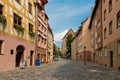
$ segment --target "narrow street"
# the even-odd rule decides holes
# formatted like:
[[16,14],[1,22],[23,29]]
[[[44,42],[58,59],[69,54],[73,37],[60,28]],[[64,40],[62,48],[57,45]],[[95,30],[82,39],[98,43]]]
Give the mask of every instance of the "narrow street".
[[96,64],[90,63],[92,62],[87,62],[86,66],[85,67],[84,62],[76,61],[77,62],[73,61],[64,59],[60,59],[59,61],[54,61],[50,63],[46,64],[43,64],[39,67],[30,67],[25,69],[21,69],[17,68],[13,70],[10,71],[0,72],[0,80],[120,80],[120,72],[113,70],[109,68],[106,68]]

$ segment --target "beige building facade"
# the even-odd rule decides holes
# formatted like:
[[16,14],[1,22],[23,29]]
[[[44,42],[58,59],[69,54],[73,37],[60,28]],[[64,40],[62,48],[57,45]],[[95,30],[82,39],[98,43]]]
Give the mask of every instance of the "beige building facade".
[[120,34],[119,36],[120,32],[120,0],[105,0],[107,1],[102,0],[102,13],[103,29],[103,54],[104,52],[103,59],[103,65],[117,69],[119,69],[120,71],[120,62],[119,64],[120,58]]
[[90,53],[90,34],[89,27],[90,17],[88,17],[84,22],[83,20],[82,24],[76,32],[72,42],[71,45],[71,51],[72,57],[71,55],[72,59],[72,60],[76,60],[89,61],[91,60]]
[[48,62],[52,62],[53,60],[53,50],[54,38],[52,31],[53,30],[49,27],[51,26],[48,26],[48,30],[47,39],[47,52],[48,58]]
[[[120,60],[119,52],[120,54],[120,35],[119,37],[120,31],[119,27],[120,25],[120,7],[119,9],[120,5],[119,6],[120,2],[119,0],[96,0],[95,6],[93,10],[93,13],[92,14],[89,28],[91,33],[91,51],[92,55],[91,55],[93,62],[96,62],[104,66],[110,67],[116,69],[120,69],[119,58]],[[97,24],[96,25],[96,21],[101,21],[99,22],[101,23],[97,22]],[[99,39],[99,35],[101,36]],[[99,40],[99,44],[98,42]]]
[[103,39],[102,24],[102,7],[101,9],[102,5],[102,0],[96,0],[95,6],[93,10],[90,23],[89,27],[90,31],[91,35],[90,33],[91,37],[91,42],[90,40],[91,44],[91,57],[92,61],[97,63],[102,64],[102,56],[103,52],[102,54],[103,50],[102,52],[103,43]]
[[62,40],[62,51],[63,57],[64,57],[68,56],[66,54],[67,49],[66,46],[66,39],[69,34],[72,34],[74,37],[74,32],[71,28],[65,35]]
[[77,37],[76,39],[75,35],[76,36],[76,32],[74,37],[71,43],[71,59],[73,60],[77,60],[76,55],[76,47],[77,43],[76,45],[77,40],[76,42]]

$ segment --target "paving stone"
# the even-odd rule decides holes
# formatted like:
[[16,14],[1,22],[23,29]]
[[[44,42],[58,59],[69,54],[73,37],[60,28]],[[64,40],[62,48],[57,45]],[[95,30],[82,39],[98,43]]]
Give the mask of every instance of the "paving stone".
[[118,71],[113,70],[109,68],[105,67],[102,66],[91,62],[87,62],[86,66],[85,64],[84,66],[84,62],[80,61],[74,61],[63,59],[58,60],[60,61],[54,61],[50,63],[46,64],[41,64],[40,67],[32,66],[34,67],[28,67],[24,69],[17,68],[13,70],[8,71],[0,72],[0,80],[120,80],[120,72]]

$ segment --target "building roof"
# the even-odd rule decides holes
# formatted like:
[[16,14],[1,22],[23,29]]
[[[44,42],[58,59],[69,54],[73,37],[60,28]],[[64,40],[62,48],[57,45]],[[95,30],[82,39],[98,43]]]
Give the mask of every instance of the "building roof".
[[69,29],[69,30],[62,39],[63,40],[69,33],[71,30],[74,34],[74,31],[71,29]]
[[35,5],[37,5],[38,8],[42,10],[44,10],[44,5],[48,3],[48,0],[36,0]]

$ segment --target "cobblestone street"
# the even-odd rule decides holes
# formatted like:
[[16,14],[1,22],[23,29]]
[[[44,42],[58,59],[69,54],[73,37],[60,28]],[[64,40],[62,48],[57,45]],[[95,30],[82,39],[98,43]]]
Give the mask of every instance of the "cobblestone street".
[[76,61],[77,62],[73,61],[64,59],[60,59],[59,61],[54,61],[50,63],[46,64],[43,64],[39,67],[30,67],[25,69],[21,69],[17,68],[13,70],[2,72],[0,72],[0,80],[120,80],[120,72],[107,68],[101,66],[96,64],[90,63],[92,62],[87,62],[86,66],[85,67],[84,62]]

